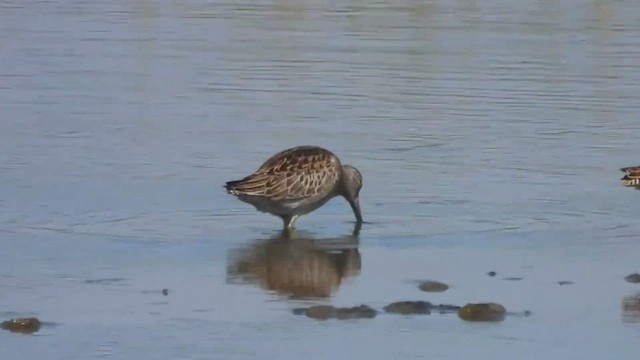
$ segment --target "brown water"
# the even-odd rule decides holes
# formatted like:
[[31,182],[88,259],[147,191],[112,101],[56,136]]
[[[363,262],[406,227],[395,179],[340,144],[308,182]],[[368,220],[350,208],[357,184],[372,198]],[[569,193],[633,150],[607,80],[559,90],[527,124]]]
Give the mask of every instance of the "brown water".
[[[620,187],[618,167],[640,164],[640,5],[632,1],[341,1],[136,1],[98,2],[1,1],[0,6],[0,285],[0,319],[35,315],[48,324],[32,337],[0,331],[0,352],[7,358],[37,359],[133,358],[140,359],[515,358],[522,359],[633,359],[640,349],[637,309],[628,305],[640,289],[622,278],[639,270],[638,191]],[[279,219],[263,214],[223,193],[223,182],[249,174],[274,152],[302,143],[326,146],[363,173],[362,205],[366,223],[357,237],[352,236],[353,216],[346,202],[338,199],[298,221],[297,241],[278,239]],[[468,324],[453,315],[403,317],[381,314],[374,320],[320,322],[290,313],[293,308],[318,304],[352,306],[364,303],[377,309],[398,300],[428,300],[435,303],[500,302],[510,311],[532,310],[530,317],[510,317],[498,324]],[[436,295],[418,291],[412,280],[443,280],[452,288]]]

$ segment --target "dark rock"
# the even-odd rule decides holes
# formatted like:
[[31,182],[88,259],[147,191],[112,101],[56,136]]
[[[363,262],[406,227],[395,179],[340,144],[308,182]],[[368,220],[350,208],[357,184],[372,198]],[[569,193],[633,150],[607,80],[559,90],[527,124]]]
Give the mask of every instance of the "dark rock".
[[167,296],[169,292],[169,290],[165,288],[162,290],[162,294],[165,296]]
[[418,286],[420,290],[427,292],[443,292],[449,289],[448,285],[440,282],[434,281],[422,281]]
[[494,303],[481,303],[477,304],[468,304],[461,308],[458,312],[458,316],[462,319],[466,321],[473,321],[496,322],[504,320],[506,313],[506,309],[502,305]]
[[625,277],[625,280],[630,283],[640,283],[640,274],[636,273],[634,273]]
[[378,313],[372,308],[368,306],[363,304],[361,305],[349,308],[339,308],[337,311],[337,318],[342,320],[349,319],[370,318],[374,318]]
[[18,318],[2,322],[0,325],[1,328],[13,332],[26,333],[24,334],[37,332],[41,328],[42,324],[37,318]]
[[433,306],[430,302],[424,301],[402,301],[400,302],[395,302],[388,305],[383,308],[386,312],[390,313],[405,314],[430,314]]
[[336,318],[342,320],[369,318],[374,318],[378,313],[372,308],[364,304],[359,306],[338,308],[333,306],[323,305],[314,306],[304,309],[294,309],[293,314],[303,314],[308,317],[319,320],[326,320],[332,318]]
[[491,271],[486,274],[489,275],[491,277],[493,277],[497,275],[498,274],[494,271]]
[[325,305],[320,305],[316,306],[313,306],[305,310],[305,316],[312,318],[319,320],[326,320],[336,315],[337,309],[336,307]]
[[395,302],[388,305],[383,308],[387,313],[401,314],[405,315],[416,314],[423,314],[427,315],[433,312],[437,312],[441,314],[453,313],[459,310],[460,306],[444,304],[436,305],[426,301],[401,301],[399,302]]

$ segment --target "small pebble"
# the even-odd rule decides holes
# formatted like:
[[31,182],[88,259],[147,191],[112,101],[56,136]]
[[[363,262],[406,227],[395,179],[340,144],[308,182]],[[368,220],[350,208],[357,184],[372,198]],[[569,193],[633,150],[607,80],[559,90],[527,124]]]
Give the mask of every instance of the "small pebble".
[[640,274],[636,273],[634,273],[625,277],[625,280],[630,283],[640,283]]
[[435,281],[423,281],[418,286],[420,290],[427,292],[443,292],[449,289],[449,287],[447,284]]
[[25,334],[37,332],[40,328],[42,324],[37,318],[18,318],[2,322],[0,325],[1,328],[13,332],[25,333]]
[[497,273],[495,271],[491,271],[486,274],[489,275],[491,277],[497,276],[496,275]]
[[169,290],[165,288],[162,290],[162,294],[165,296],[167,296],[169,292]]
[[504,320],[506,313],[506,309],[502,305],[494,303],[481,303],[477,304],[467,304],[458,311],[458,316],[465,321],[480,322],[496,322]]

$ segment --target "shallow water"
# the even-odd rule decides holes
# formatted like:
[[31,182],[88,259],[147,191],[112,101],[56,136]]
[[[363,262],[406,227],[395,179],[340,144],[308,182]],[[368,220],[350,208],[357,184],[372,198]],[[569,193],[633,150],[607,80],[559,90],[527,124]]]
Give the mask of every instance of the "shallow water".
[[[0,6],[0,174],[0,319],[35,315],[47,324],[32,337],[0,331],[0,351],[6,357],[71,359],[100,358],[196,359],[301,358],[401,358],[486,358],[631,359],[640,350],[638,309],[628,305],[640,290],[623,278],[639,270],[640,228],[636,217],[640,192],[620,187],[618,167],[638,164],[640,129],[640,5],[630,1],[531,2],[487,1],[344,1],[338,4],[316,1],[152,2],[139,0],[102,2],[3,1]],[[337,199],[298,221],[298,242],[278,240],[279,219],[261,213],[225,194],[221,184],[251,172],[273,153],[299,143],[326,146],[363,173],[362,206],[366,223],[357,238],[352,237],[353,216],[346,202]],[[293,308],[315,304],[382,306],[399,300],[428,300],[435,303],[499,302],[510,311],[531,310],[532,317],[510,317],[498,324],[469,324],[450,314],[406,317],[380,314],[373,320],[320,322],[290,313]],[[445,293],[423,293],[416,288],[414,280],[438,280],[451,286]]]

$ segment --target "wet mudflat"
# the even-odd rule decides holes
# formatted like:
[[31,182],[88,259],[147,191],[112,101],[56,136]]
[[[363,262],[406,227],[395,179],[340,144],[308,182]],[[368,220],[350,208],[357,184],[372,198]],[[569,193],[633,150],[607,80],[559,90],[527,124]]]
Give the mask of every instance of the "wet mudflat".
[[[176,3],[133,1],[49,3],[25,1],[0,3],[0,28],[4,40],[0,54],[0,291],[0,321],[36,317],[42,324],[35,333],[0,331],[0,349],[6,358],[137,359],[314,359],[343,358],[346,347],[354,358],[461,358],[524,359],[630,359],[640,351],[637,281],[640,225],[637,220],[640,192],[620,186],[618,167],[636,165],[639,161],[640,34],[639,5],[629,1],[586,1],[581,4],[443,1],[381,3],[261,1]],[[366,223],[355,237],[349,206],[338,198],[299,222],[294,238],[280,237],[278,219],[261,214],[223,193],[222,183],[252,171],[274,152],[299,144],[323,145],[360,169],[365,179],[361,202]],[[447,311],[402,315],[383,311],[388,304],[406,301],[455,306],[482,303],[499,303],[507,313],[500,322],[468,322]],[[295,309],[324,306],[352,308],[363,304],[374,310],[332,312],[326,322],[294,314]],[[435,281],[449,287],[444,291],[422,291],[415,281]]]
[[[22,244],[42,243],[41,255],[15,252],[34,265],[28,269],[3,278],[7,296],[3,298],[3,318],[34,316],[57,325],[49,326],[45,323],[37,333],[27,335],[5,332],[0,334],[5,351],[20,353],[33,358],[46,349],[61,357],[124,356],[176,356],[185,351],[195,357],[243,358],[252,356],[243,346],[273,356],[293,356],[303,354],[309,345],[320,348],[310,357],[317,358],[338,355],[337,350],[321,345],[328,341],[346,346],[378,339],[367,347],[354,350],[356,354],[381,359],[392,354],[425,354],[420,344],[432,341],[434,354],[464,356],[479,352],[484,356],[495,355],[500,347],[518,346],[524,353],[589,357],[593,353],[604,356],[609,345],[630,351],[636,347],[632,339],[638,334],[636,310],[637,285],[626,282],[621,274],[637,262],[633,252],[616,253],[610,249],[615,245],[635,249],[636,244],[622,235],[615,244],[600,241],[612,232],[575,234],[572,241],[566,234],[560,238],[549,238],[549,231],[506,234],[476,234],[458,238],[439,236],[427,238],[407,237],[393,244],[378,236],[368,236],[368,243],[358,245],[362,271],[340,281],[328,296],[318,296],[316,292],[293,297],[290,291],[281,291],[289,280],[296,284],[296,277],[281,279],[274,288],[264,287],[262,280],[231,272],[237,255],[254,248],[259,239],[185,240],[179,241],[109,240],[72,236],[44,239],[22,238]],[[428,313],[404,314],[385,311],[385,306],[402,301],[427,301],[434,305],[494,302],[506,307],[507,316],[498,323],[465,322],[456,315],[456,309],[432,308]],[[320,325],[314,318],[294,315],[295,309],[322,306],[350,308],[364,304],[375,311],[333,313]],[[456,284],[445,293],[424,293],[407,280],[427,276]],[[559,340],[546,330],[550,325],[564,330],[563,344],[577,344],[596,327],[604,332],[598,339],[565,352],[564,347],[548,348]],[[517,282],[486,276],[488,265],[503,273],[519,273],[524,279]],[[335,238],[322,238],[306,233],[304,237],[329,246]],[[573,279],[573,286],[558,286],[559,277]],[[290,342],[287,350],[275,347],[283,338]],[[324,289],[322,275],[309,280]],[[87,279],[117,279],[126,280],[88,283]],[[267,232],[262,243],[269,244],[275,234]],[[60,346],[59,341],[78,342],[76,346]],[[300,257],[301,262],[315,263],[314,257]],[[464,342],[462,347],[451,344],[452,339]],[[456,264],[451,259],[460,259],[465,265]],[[166,296],[161,292],[165,287],[171,290]],[[611,263],[611,253],[616,255],[616,263]],[[240,235],[246,237],[249,232],[241,229]],[[279,255],[286,257],[292,248]]]

